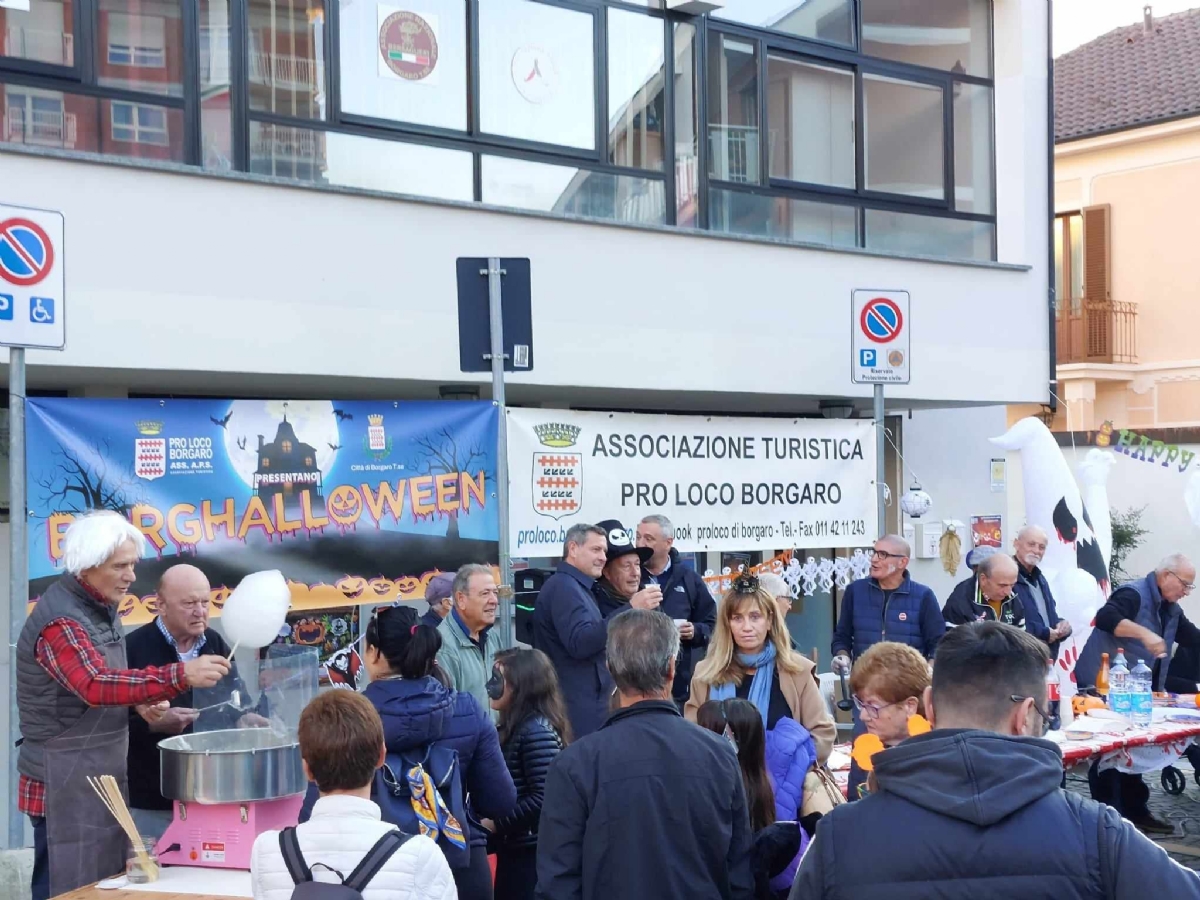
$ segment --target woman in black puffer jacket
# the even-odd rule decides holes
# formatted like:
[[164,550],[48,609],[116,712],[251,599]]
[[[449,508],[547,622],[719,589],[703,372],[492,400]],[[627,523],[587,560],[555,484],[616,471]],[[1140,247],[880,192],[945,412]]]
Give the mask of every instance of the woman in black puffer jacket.
[[497,858],[494,900],[533,900],[537,883],[536,860],[538,826],[542,806],[546,776],[552,762],[571,737],[565,705],[553,665],[543,652],[536,650],[508,650],[497,654],[487,689],[493,709],[499,712],[499,736],[504,758],[517,790],[517,803],[512,813],[503,819],[481,823],[492,833],[490,844]]

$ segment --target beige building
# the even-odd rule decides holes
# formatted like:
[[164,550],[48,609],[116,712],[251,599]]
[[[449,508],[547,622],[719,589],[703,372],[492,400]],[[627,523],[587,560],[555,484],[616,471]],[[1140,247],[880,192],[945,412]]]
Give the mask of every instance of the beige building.
[[1055,239],[1057,290],[1056,342],[1060,408],[1053,426],[1056,431],[1098,431],[1106,421],[1136,431],[1200,426],[1200,343],[1196,331],[1200,310],[1200,256],[1195,219],[1200,199],[1200,9],[1157,19],[1147,6],[1143,22],[1115,30],[1059,58],[1055,63]]

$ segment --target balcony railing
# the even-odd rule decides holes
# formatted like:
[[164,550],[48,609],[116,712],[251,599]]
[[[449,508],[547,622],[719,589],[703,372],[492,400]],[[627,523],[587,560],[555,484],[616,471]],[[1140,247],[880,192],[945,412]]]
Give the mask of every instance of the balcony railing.
[[1056,334],[1057,360],[1058,364],[1081,363],[1132,363],[1137,361],[1136,340],[1137,305],[1131,302],[1091,300],[1084,298],[1059,301],[1056,316]]
[[18,25],[8,25],[5,30],[4,54],[8,56],[58,65],[73,65],[73,35],[60,32],[31,29]]
[[29,111],[23,106],[9,107],[4,118],[3,140],[10,142],[73,149],[77,139],[77,122],[75,113],[43,111]]
[[759,133],[757,126],[726,126],[712,125],[710,132],[710,152],[712,156],[712,170],[716,178],[734,182],[757,182],[759,169]]

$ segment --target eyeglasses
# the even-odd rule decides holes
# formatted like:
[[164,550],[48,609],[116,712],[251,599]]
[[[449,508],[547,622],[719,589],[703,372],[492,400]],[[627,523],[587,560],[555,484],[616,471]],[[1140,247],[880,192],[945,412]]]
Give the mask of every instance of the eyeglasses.
[[1045,713],[1034,698],[1015,694],[1010,696],[1010,700],[1015,703],[1022,703],[1027,700],[1031,700],[1034,709],[1042,721],[1042,731],[1040,736],[1043,737],[1050,731],[1050,719],[1046,712]]
[[1185,594],[1189,594],[1195,589],[1195,582],[1189,582],[1182,579],[1179,575],[1172,571],[1168,570],[1168,574],[1172,575],[1180,584],[1183,588]]
[[867,704],[856,695],[852,695],[852,699],[855,706],[862,715],[864,719],[873,719],[877,718],[883,710],[898,705],[899,702],[880,705]]
[[871,558],[881,560],[892,558],[904,558],[904,554],[893,553],[877,549],[871,549],[870,554]]

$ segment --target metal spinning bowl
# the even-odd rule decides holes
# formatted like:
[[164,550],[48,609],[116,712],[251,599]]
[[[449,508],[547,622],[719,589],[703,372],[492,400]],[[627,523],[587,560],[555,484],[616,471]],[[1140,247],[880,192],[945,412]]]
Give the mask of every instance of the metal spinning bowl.
[[285,797],[304,792],[307,786],[295,732],[282,734],[272,729],[244,728],[214,731],[168,738],[160,742],[162,795],[167,799],[208,805],[262,801]]

